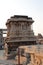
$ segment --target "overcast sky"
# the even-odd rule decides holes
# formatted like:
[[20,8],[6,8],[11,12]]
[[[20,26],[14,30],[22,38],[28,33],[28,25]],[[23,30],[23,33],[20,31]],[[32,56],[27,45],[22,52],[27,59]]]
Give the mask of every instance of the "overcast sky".
[[36,36],[39,32],[40,33],[43,35],[43,0],[0,0],[0,28],[6,28],[6,25],[5,25],[8,18],[9,18],[14,15],[26,15],[30,17],[32,17],[35,22],[33,24],[33,29]]

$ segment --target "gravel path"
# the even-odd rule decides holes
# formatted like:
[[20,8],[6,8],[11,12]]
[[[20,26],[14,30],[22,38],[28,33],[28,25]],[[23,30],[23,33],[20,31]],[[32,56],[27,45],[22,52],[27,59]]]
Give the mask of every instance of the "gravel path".
[[14,61],[12,60],[0,60],[0,65],[15,65]]
[[14,60],[7,60],[3,57],[0,57],[0,65],[15,65],[16,61]]

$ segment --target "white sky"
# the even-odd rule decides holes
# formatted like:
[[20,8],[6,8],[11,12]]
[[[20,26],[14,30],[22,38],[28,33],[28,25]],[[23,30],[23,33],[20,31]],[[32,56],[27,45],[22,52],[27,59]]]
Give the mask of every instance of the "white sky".
[[30,17],[32,17],[35,22],[33,24],[33,29],[36,36],[39,32],[40,33],[43,35],[43,0],[0,0],[0,28],[6,28],[6,25],[5,25],[8,18],[9,18],[14,15],[26,15]]

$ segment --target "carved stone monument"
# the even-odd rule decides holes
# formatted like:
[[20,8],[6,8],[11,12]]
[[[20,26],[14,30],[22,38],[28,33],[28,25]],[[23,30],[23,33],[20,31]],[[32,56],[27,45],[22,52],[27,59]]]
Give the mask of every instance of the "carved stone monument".
[[32,45],[36,44],[36,39],[34,35],[34,33],[32,29],[32,25],[34,21],[31,17],[19,15],[15,15],[13,16],[9,19],[8,19],[6,23],[7,29],[7,36],[5,41],[5,45],[6,53],[5,51],[6,55],[7,56],[11,56],[11,53],[13,55],[15,50],[19,47],[18,46],[28,45]]

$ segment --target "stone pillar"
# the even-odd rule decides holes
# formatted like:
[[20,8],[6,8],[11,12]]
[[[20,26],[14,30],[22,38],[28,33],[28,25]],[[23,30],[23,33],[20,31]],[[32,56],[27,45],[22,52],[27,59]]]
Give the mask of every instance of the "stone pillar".
[[10,24],[7,25],[6,23],[7,29],[7,37],[9,37],[10,33],[10,28],[11,28]]

